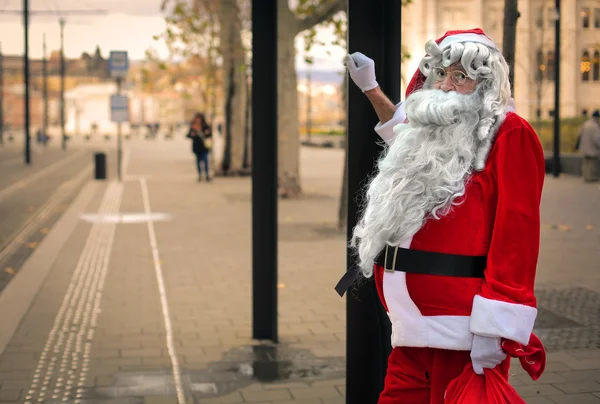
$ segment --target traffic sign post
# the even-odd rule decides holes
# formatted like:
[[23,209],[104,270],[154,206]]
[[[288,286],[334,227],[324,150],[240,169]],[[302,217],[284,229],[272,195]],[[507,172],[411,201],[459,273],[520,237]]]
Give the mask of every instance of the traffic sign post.
[[127,51],[110,51],[108,63],[108,67],[110,74],[113,79],[123,79],[126,77],[129,68],[128,55]]
[[115,94],[117,95],[111,95],[110,100],[110,113],[111,121],[118,123],[129,122],[129,99],[127,95]]
[[117,152],[117,164],[118,180],[121,181],[122,149],[122,145],[121,122],[129,122],[129,108],[128,97],[121,94],[122,81],[126,78],[129,68],[128,55],[126,51],[111,51],[109,56],[108,67],[111,77],[116,80],[117,86],[117,95],[111,96],[111,121],[117,122],[117,139],[118,143]]

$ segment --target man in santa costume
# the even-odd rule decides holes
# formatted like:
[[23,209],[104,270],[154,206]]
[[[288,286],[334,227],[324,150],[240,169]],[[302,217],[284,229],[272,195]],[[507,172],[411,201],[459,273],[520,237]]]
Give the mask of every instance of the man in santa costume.
[[346,64],[351,78],[370,100],[380,120],[374,130],[386,141],[387,146],[367,187],[362,215],[353,232],[352,245],[356,249],[360,270],[365,277],[374,276],[379,294],[392,324],[391,342],[393,347],[380,403],[443,403],[447,383],[459,375],[470,361],[476,374],[497,367],[508,378],[509,359],[501,348],[504,340],[528,345],[537,313],[534,285],[540,238],[540,202],[545,172],[544,155],[537,136],[529,124],[516,114],[509,83],[509,68],[497,45],[479,29],[447,32],[442,38],[426,42],[426,53],[408,86],[405,101],[397,107],[383,94],[376,80],[373,60],[359,53],[346,56]]

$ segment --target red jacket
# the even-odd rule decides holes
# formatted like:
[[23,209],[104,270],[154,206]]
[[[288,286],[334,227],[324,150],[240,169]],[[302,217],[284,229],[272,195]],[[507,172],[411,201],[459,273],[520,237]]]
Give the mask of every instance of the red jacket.
[[545,172],[544,155],[537,136],[529,124],[515,113],[509,112],[497,132],[484,169],[473,173],[468,181],[464,202],[454,207],[450,213],[439,220],[429,219],[405,248],[461,255],[487,255],[485,278],[463,278],[398,272],[390,273],[375,265],[375,278],[378,292],[392,322],[392,346],[428,347],[470,351],[473,334],[509,339],[527,346],[537,313],[534,286],[540,239],[540,203]]

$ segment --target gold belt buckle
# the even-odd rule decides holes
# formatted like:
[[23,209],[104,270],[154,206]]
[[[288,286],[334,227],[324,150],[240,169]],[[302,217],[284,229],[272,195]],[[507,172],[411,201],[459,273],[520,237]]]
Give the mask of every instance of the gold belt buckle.
[[392,247],[394,248],[394,252],[392,266],[388,269],[387,263],[388,251],[389,245],[386,245],[385,249],[384,266],[384,271],[389,273],[393,273],[395,272],[395,268],[397,255],[398,249],[397,247]]

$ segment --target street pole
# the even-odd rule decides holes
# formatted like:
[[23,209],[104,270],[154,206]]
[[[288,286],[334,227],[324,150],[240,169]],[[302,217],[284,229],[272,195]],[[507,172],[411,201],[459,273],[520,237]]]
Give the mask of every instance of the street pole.
[[252,79],[253,87],[261,90],[252,92],[252,270],[252,339],[267,340],[278,343],[278,291],[277,287],[278,271],[278,226],[277,222],[278,214],[277,186],[278,182],[277,157],[278,149],[277,100],[277,0],[252,1]]
[[560,63],[561,59],[560,50],[561,31],[560,10],[560,0],[555,0],[555,50],[555,80],[554,103],[554,125],[553,148],[553,157],[552,172],[554,177],[559,177],[561,169],[560,166]]
[[65,86],[65,77],[66,71],[64,51],[64,30],[65,20],[62,18],[59,19],[60,29],[60,78],[61,76],[60,85],[60,120],[62,140],[62,150],[66,150],[66,144],[65,121],[65,100],[64,96]]
[[504,5],[504,20],[503,43],[502,53],[503,53],[509,66],[509,79],[511,91],[514,95],[514,77],[516,49],[516,43],[517,21],[520,16],[518,9],[518,0],[505,0]]
[[4,145],[4,140],[3,135],[4,131],[3,96],[4,85],[3,62],[3,56],[1,48],[1,42],[0,44],[0,145]]
[[[378,402],[379,395],[383,387],[387,368],[387,359],[391,351],[390,335],[391,329],[390,321],[376,291],[375,283],[372,279],[354,287],[352,291],[347,293],[346,304],[346,404],[373,404]],[[383,92],[395,103],[400,102],[401,36],[400,22],[401,16],[401,2],[386,0],[348,0],[348,45],[349,53],[360,51],[374,59],[377,78]],[[374,137],[373,128],[378,119],[367,98],[356,85],[348,85],[348,131],[347,158],[348,180],[347,241],[351,239],[354,228],[360,216],[364,188],[373,172],[374,164],[382,148]],[[357,267],[356,254],[348,246],[347,251],[347,271],[354,271]]]
[[[122,141],[121,122],[117,122],[117,163],[118,181],[121,182],[122,180]],[[121,95],[122,82],[122,78],[116,78],[117,88],[117,95]]]
[[48,130],[48,91],[47,80],[48,76],[47,67],[47,57],[46,36],[44,32],[43,37],[43,62],[42,66],[43,70],[43,127],[43,136],[47,136]]
[[29,47],[28,49],[29,41],[29,0],[23,0],[23,10],[24,32],[24,83],[25,87],[24,110],[25,147],[25,164],[29,165],[31,163],[30,154],[30,105],[29,82]]

